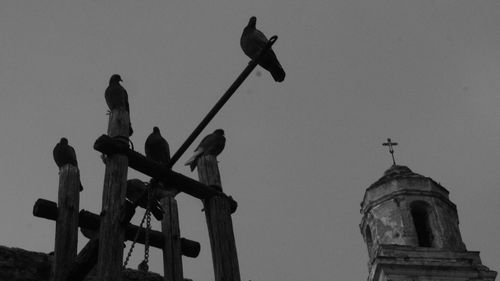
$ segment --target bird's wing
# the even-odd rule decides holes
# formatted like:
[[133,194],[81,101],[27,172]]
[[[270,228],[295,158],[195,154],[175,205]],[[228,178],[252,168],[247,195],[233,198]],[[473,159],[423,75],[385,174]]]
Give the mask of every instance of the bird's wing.
[[162,159],[164,160],[165,164],[169,162],[170,162],[170,151],[168,143],[163,137],[162,140],[162,145],[163,149],[162,154],[163,152]]
[[154,137],[155,139],[154,133],[151,133],[147,138],[145,144],[145,153],[147,158],[151,159],[154,152],[152,148],[154,141]]
[[256,29],[245,29],[240,40],[241,47],[246,55],[253,59],[264,47],[267,44],[268,40],[264,34],[260,31]]
[[257,29],[255,29],[250,35],[254,43],[255,44],[259,45],[259,47],[263,48],[268,41],[267,37],[259,30]]
[[128,111],[126,112],[130,112],[128,97],[128,94],[124,87],[120,85],[121,88],[123,93],[124,105],[125,103],[125,109]]
[[260,61],[259,60],[259,65],[270,72],[273,77],[275,81],[279,82],[283,81],[286,75],[273,50],[269,49],[264,55]]
[[218,155],[222,152],[225,146],[226,140],[224,136],[218,136],[217,140],[216,141],[212,150],[214,151],[212,153],[217,156]]
[[57,143],[53,150],[53,158],[55,162],[58,167],[61,167],[62,163],[61,165],[60,152],[60,146],[59,148],[60,144],[58,143]]
[[75,151],[73,147],[69,146],[68,147],[68,162],[76,167],[78,167],[77,159]]

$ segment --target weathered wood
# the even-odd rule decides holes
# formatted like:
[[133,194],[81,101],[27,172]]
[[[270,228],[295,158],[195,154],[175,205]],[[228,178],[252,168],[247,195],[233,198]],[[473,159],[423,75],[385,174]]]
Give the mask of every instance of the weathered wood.
[[[38,199],[35,204],[33,210],[33,216],[39,217],[51,220],[56,220],[58,209],[56,203],[45,199]],[[100,223],[100,217],[93,213],[83,210],[79,212],[78,226],[80,227],[89,229],[94,231],[99,229]],[[181,238],[181,251],[183,256],[194,258],[198,257],[200,250],[200,243],[195,241],[184,238]],[[164,245],[164,240],[162,232],[152,230],[150,233],[150,246],[162,249]],[[125,232],[125,239],[130,241],[134,238],[139,227],[129,224],[127,224]],[[143,228],[140,233],[137,242],[138,243],[144,244],[145,240],[145,233]]]
[[[234,234],[231,216],[233,205],[231,199],[225,196],[214,196],[204,200],[204,206],[210,241],[215,277],[215,281],[240,281],[240,275]],[[200,181],[205,184],[218,187],[222,191],[220,176],[218,167],[216,157],[211,155],[207,155],[199,158],[197,164],[197,168]]]
[[78,254],[75,260],[71,266],[69,270],[67,281],[83,281],[90,271],[93,269],[97,262],[97,258],[99,245],[99,239],[91,239],[85,246]]
[[[92,269],[94,268],[97,263],[99,244],[99,222],[100,218],[96,215],[90,213],[91,220],[95,220],[92,224],[93,229],[82,227],[81,231],[84,236],[90,239],[84,248],[80,252],[71,266],[68,276],[67,281],[83,281]],[[123,217],[123,224],[128,224],[135,213],[136,206],[128,201],[125,201],[125,209]],[[79,214],[85,221],[85,212],[80,212]]]
[[151,177],[161,180],[163,184],[166,188],[173,187],[196,198],[203,199],[220,194],[220,192],[210,186],[201,183],[195,180],[178,173],[171,170],[168,165],[162,165],[148,159],[146,157],[135,151],[130,149],[127,144],[119,140],[111,138],[105,135],[103,135],[97,139],[94,145],[94,149],[107,155],[112,155],[118,153],[126,154],[128,158],[128,163],[131,168]]
[[165,192],[165,196],[160,200],[164,213],[162,224],[162,230],[164,237],[163,257],[164,271],[164,281],[183,281],[183,270],[182,263],[180,231],[179,225],[178,210],[174,192],[170,193]]
[[69,267],[73,262],[77,254],[78,230],[79,191],[80,187],[79,171],[78,168],[70,164],[60,167],[59,178],[58,203],[59,209],[56,221],[55,244],[52,281],[61,281],[66,280]]
[[[122,276],[123,246],[125,232],[125,228],[122,223],[122,215],[124,207],[128,166],[128,159],[126,155],[120,154],[113,154],[106,157],[106,168],[104,182],[102,201],[101,222],[100,226],[97,274],[97,280],[102,281],[122,281]],[[111,137],[119,137],[127,141],[130,127],[129,112],[124,109],[113,109],[110,115],[108,127],[108,135]]]

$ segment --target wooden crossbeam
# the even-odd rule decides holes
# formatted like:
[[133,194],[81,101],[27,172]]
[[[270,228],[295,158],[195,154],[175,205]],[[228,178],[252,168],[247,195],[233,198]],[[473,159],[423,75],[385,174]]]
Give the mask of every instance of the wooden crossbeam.
[[199,199],[205,199],[217,195],[224,195],[212,187],[201,183],[193,179],[171,170],[168,165],[162,165],[148,159],[141,154],[129,148],[127,143],[122,140],[113,138],[106,135],[103,135],[97,139],[94,145],[94,149],[106,155],[110,155],[118,153],[125,154],[128,158],[128,166],[151,177],[161,180],[166,188],[171,188],[173,187],[179,190]]
[[[35,204],[33,210],[33,216],[39,217],[51,220],[56,220],[58,209],[56,203],[45,199],[38,199]],[[79,221],[78,226],[82,228],[87,228],[93,230],[98,230],[100,226],[100,216],[85,210],[81,210],[79,213]],[[183,255],[189,257],[193,258],[197,257],[200,251],[200,243],[185,238],[181,238],[181,250]],[[161,232],[152,230],[149,235],[150,245],[157,248],[162,249],[164,244],[164,238]],[[140,228],[131,224],[127,224],[125,232],[125,240],[133,240],[136,233]],[[144,244],[145,240],[145,232],[143,228],[139,235],[137,242],[138,243]]]

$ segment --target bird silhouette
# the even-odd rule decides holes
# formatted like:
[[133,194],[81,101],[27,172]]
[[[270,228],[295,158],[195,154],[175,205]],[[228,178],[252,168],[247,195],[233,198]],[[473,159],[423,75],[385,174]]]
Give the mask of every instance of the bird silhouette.
[[198,146],[195,150],[193,155],[184,165],[189,166],[192,172],[196,167],[198,158],[204,155],[211,155],[218,156],[222,151],[224,149],[226,140],[224,135],[224,131],[221,129],[216,129],[213,133],[208,135],[204,137]]
[[[78,167],[78,165],[76,155],[74,148],[69,145],[68,142],[67,138],[63,137],[64,138],[61,138],[59,143],[57,143],[53,149],[53,157],[55,162],[59,169],[68,164]],[[83,188],[80,182],[80,191],[84,190],[83,189]]]
[[[137,205],[145,209],[147,208],[147,196],[141,197],[142,193],[147,190],[146,184],[142,181],[138,179],[129,179],[127,181],[126,198]],[[158,220],[162,220],[163,216],[163,210],[158,200],[152,198],[150,205],[150,210],[154,217]]]
[[[247,26],[243,30],[240,42],[241,47],[245,54],[252,59],[254,59],[264,47],[268,42],[268,40],[264,34],[260,30],[256,29],[256,17],[252,16],[249,21]],[[261,58],[258,64],[265,69],[270,72],[273,78],[276,82],[280,82],[284,81],[285,73],[274,52],[271,47]]]
[[167,164],[170,160],[170,153],[169,146],[166,140],[161,136],[160,131],[158,127],[154,127],[152,132],[146,140],[145,145],[145,151],[146,157],[161,164]]
[[[130,111],[127,91],[125,90],[119,82],[122,81],[121,76],[117,74],[113,74],[109,80],[109,84],[105,91],[105,99],[111,113],[115,109],[124,109],[130,113]],[[133,130],[131,124],[129,124],[129,136],[133,135]]]

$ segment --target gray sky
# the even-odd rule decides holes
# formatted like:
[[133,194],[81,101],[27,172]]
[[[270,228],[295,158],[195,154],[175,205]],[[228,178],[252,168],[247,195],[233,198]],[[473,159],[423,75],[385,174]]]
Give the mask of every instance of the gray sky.
[[[45,252],[53,251],[55,223],[31,216],[32,207],[37,198],[57,200],[58,169],[52,159],[52,147],[64,135],[76,149],[84,188],[79,206],[96,213],[100,212],[104,165],[92,147],[96,138],[107,131],[107,119],[104,92],[111,74],[121,73],[129,96],[136,149],[143,153],[143,143],[154,126],[159,126],[174,152],[249,61],[239,48],[240,35],[250,16],[257,16],[257,26],[269,36],[276,34],[280,37],[274,48],[287,74],[284,83],[275,83],[267,72],[256,69],[202,135],[221,127],[226,130],[227,146],[219,158],[224,190],[238,201],[239,207],[233,218],[242,280],[365,280],[367,275],[367,253],[358,226],[360,221],[359,204],[366,188],[381,176],[391,163],[389,152],[381,144],[388,136],[401,144],[396,149],[396,160],[416,172],[434,178],[450,191],[450,199],[457,204],[462,235],[468,249],[481,252],[483,263],[494,270],[500,270],[500,205],[499,170],[500,149],[500,1],[321,1],[187,1],[3,1],[0,5],[0,129],[0,178],[3,186],[0,198],[0,244]],[[202,242],[202,251],[198,259],[184,259],[185,277],[197,280],[214,280],[206,225],[201,203],[196,199],[181,194],[178,198],[182,236]],[[152,255],[151,270],[162,273],[161,252],[155,249]],[[137,247],[131,264],[135,268],[143,255],[142,247]],[[173,169],[191,177],[198,177],[179,163]],[[148,178],[130,170],[129,177]],[[185,162],[194,147],[180,160]],[[81,236],[79,247],[86,241]]]

